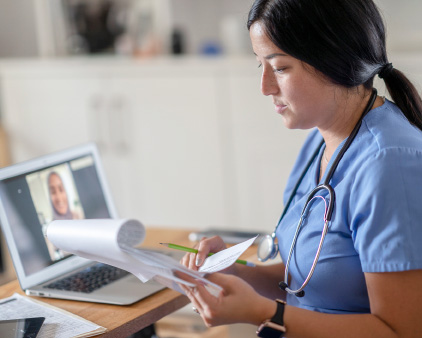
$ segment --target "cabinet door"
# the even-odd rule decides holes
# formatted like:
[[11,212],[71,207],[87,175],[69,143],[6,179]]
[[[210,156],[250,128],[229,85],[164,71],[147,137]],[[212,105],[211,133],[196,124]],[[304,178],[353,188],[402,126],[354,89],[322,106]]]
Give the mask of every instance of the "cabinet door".
[[[216,90],[217,82],[213,75],[196,76],[181,73],[171,75],[127,77],[113,80],[109,97],[120,109],[113,109],[115,116],[110,119],[118,130],[113,143],[122,145],[115,149],[115,165],[121,167],[110,178],[111,188],[119,200],[115,202],[124,216],[135,217],[150,225],[169,225],[191,227],[202,227],[215,224],[226,224],[226,213],[224,200],[225,194],[221,150],[223,146],[220,136],[220,120]],[[113,163],[106,163],[106,167],[111,167]]]
[[308,131],[289,130],[284,126],[282,118],[275,112],[271,97],[264,97],[260,90],[260,75],[259,71],[247,73],[243,70],[242,74],[233,75],[228,78],[229,94],[228,98],[231,109],[232,119],[233,157],[224,160],[231,161],[234,185],[231,210],[232,221],[236,226],[247,229],[272,232],[283,209],[283,194],[286,182],[298,152]]
[[92,126],[91,121],[93,117],[95,105],[95,99],[99,94],[101,81],[97,78],[73,77],[57,75],[45,76],[38,74],[34,76],[10,73],[2,78],[2,121],[8,133],[13,162],[17,162],[41,155],[73,146],[93,139]]

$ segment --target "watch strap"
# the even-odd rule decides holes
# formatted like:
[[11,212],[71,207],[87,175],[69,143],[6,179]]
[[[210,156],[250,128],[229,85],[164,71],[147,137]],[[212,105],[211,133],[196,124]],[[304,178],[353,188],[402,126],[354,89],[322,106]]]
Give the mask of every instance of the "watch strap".
[[283,326],[284,326],[284,311],[286,302],[283,301],[276,298],[277,308],[275,315],[270,319],[270,321],[280,325]]
[[261,324],[256,333],[257,333],[258,337],[267,338],[281,338],[286,331],[284,324],[284,318],[283,320],[284,312],[285,302],[277,299],[277,309],[275,315],[270,319],[268,319]]

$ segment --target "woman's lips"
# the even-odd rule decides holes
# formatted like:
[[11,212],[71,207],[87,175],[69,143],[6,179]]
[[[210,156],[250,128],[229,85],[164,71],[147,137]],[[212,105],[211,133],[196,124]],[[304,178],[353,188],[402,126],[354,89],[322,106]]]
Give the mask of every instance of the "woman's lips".
[[286,108],[287,110],[287,105],[275,104],[275,109],[278,114],[282,114],[283,113]]

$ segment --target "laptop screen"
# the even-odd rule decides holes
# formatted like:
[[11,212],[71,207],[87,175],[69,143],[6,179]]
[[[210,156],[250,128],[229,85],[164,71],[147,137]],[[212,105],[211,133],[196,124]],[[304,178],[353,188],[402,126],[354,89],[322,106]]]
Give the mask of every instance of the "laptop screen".
[[101,180],[95,164],[95,157],[90,153],[71,158],[8,178],[3,178],[0,182],[0,197],[3,209],[3,216],[7,221],[24,274],[29,276],[38,272],[43,269],[66,259],[71,255],[55,247],[45,236],[47,226],[52,220],[61,219],[106,218],[112,217],[105,197]]

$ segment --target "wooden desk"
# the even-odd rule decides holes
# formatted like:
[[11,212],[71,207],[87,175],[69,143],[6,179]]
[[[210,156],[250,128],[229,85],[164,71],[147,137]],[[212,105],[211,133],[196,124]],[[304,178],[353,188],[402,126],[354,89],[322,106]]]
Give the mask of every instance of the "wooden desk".
[[[189,301],[187,297],[177,292],[170,289],[165,289],[134,304],[127,306],[122,306],[83,302],[47,298],[33,297],[37,299],[75,314],[106,328],[108,330],[105,334],[98,336],[102,338],[111,337],[119,337],[123,338],[135,333],[157,321],[163,317],[185,306]],[[160,229],[156,228],[149,228],[144,242],[146,246],[160,248],[159,242],[172,242],[179,243],[183,245],[194,245],[188,239],[189,230]],[[0,287],[0,298],[10,297],[15,292],[23,294],[17,279]]]

